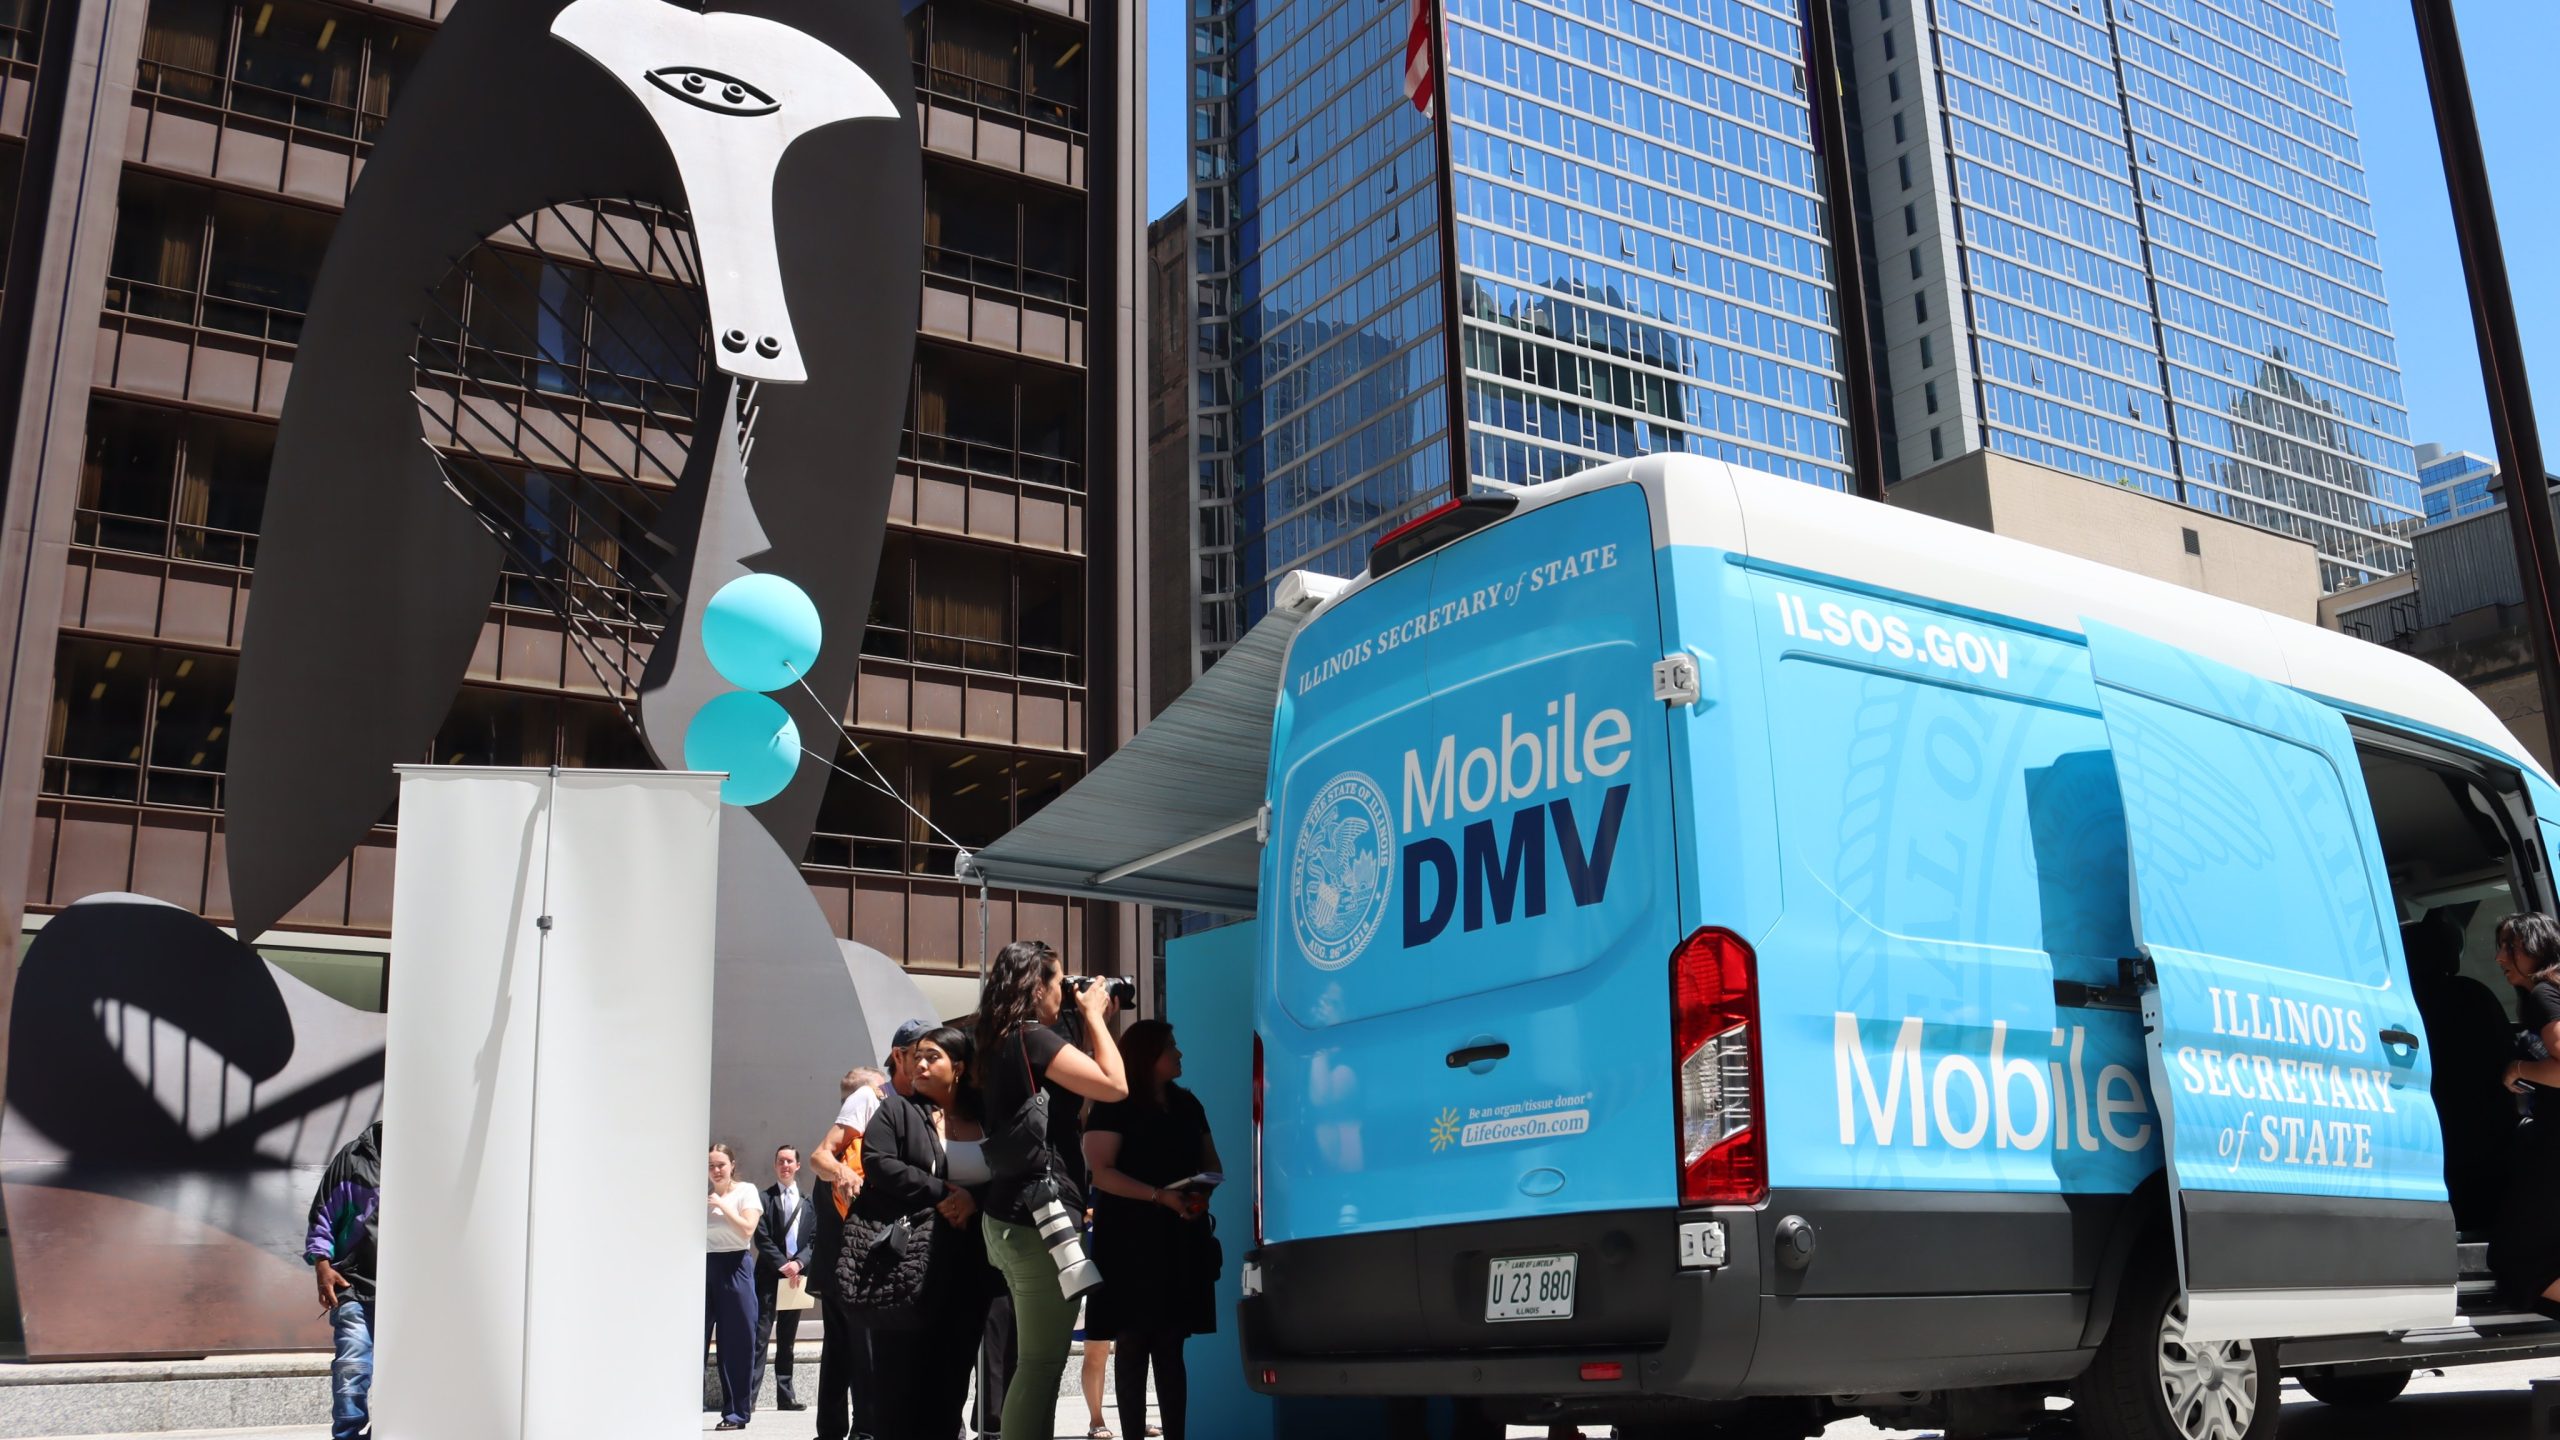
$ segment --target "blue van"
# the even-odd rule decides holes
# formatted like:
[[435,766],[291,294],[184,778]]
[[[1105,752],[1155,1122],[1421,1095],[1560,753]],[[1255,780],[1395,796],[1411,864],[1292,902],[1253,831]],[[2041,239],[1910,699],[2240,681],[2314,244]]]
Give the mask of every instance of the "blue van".
[[2512,1006],[2489,936],[2506,913],[2555,906],[2545,843],[2560,791],[2486,708],[2446,675],[2384,648],[2033,546],[1691,457],[1654,457],[1522,493],[1468,498],[1395,533],[1292,640],[1272,736],[1256,1001],[1258,1233],[1240,1317],[1250,1382],[1270,1394],[1462,1397],[1482,1420],[1616,1422],[1620,1435],[1802,1435],[1849,1413],[1978,1433],[2032,1422],[2064,1394],[2093,1440],[2250,1440],[2273,1433],[2281,1372],[2337,1404],[2387,1401],[2416,1367],[2560,1352],[2560,1328],[2496,1310],[2482,1252],[2514,1099],[2493,1088],[2516,1036],[2445,996]]

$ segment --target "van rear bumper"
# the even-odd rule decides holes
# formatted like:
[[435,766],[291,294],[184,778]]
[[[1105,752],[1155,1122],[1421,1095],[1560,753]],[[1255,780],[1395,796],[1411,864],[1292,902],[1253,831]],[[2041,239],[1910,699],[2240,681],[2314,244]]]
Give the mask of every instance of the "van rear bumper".
[[[1567,1396],[1590,1398],[1656,1393],[1715,1399],[1739,1394],[1754,1355],[1762,1296],[1760,1211],[1720,1209],[1613,1212],[1486,1223],[1276,1245],[1249,1254],[1263,1290],[1238,1306],[1247,1382],[1259,1393],[1280,1396]],[[1491,1326],[1481,1319],[1489,1262],[1495,1256],[1574,1253],[1582,1257],[1575,1321]],[[1725,1228],[1727,1262],[1720,1268],[1680,1268],[1677,1237],[1684,1221],[1719,1221]],[[1585,1365],[1612,1363],[1622,1368],[1616,1379],[1583,1380]]]
[[[1701,1401],[2062,1382],[2086,1367],[2092,1293],[2123,1197],[1795,1190],[1774,1195],[1760,1207],[1629,1211],[1452,1226],[1284,1243],[1248,1255],[1261,1289],[1238,1307],[1243,1358],[1252,1388],[1276,1396],[1527,1396],[1595,1407],[1644,1397]],[[1489,1261],[1496,1256],[1572,1253],[1582,1256],[1575,1321],[1490,1326],[1481,1319]],[[1680,1265],[1678,1232],[1692,1220],[1724,1226],[1726,1264],[1712,1268]],[[1819,1238],[1818,1258],[1801,1270],[1780,1264],[1773,1235],[1785,1217],[1808,1220]],[[1585,1366],[1616,1364],[1615,1378],[1584,1380]]]

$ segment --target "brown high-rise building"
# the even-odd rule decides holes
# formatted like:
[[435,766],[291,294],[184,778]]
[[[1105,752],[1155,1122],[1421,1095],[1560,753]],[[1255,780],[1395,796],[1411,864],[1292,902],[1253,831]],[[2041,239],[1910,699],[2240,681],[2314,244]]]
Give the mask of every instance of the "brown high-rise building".
[[[0,364],[8,454],[0,570],[10,643],[0,736],[0,921],[33,929],[82,896],[130,891],[228,922],[223,797],[229,711],[243,617],[256,584],[262,492],[303,311],[338,211],[452,0],[0,0],[0,204],[8,204]],[[828,796],[803,872],[838,933],[899,959],[947,1014],[971,1008],[979,943],[978,897],[953,881],[954,847],[988,843],[1067,788],[1147,716],[1138,477],[1147,447],[1140,0],[922,0],[907,11],[926,174],[925,289],[895,498],[848,726],[905,804],[844,778]],[[647,754],[560,598],[584,595],[623,617],[648,612],[643,536],[597,525],[596,514],[648,511],[663,472],[636,464],[638,496],[580,448],[621,434],[643,458],[702,374],[697,336],[631,339],[687,307],[681,265],[644,258],[688,249],[681,217],[605,205],[560,212],[478,252],[438,297],[422,297],[421,391],[499,397],[517,423],[571,438],[510,476],[525,518],[466,682],[427,763],[647,765]],[[382,1007],[398,828],[387,822],[258,948],[282,967],[352,1006]],[[993,894],[992,938],[1046,937],[1080,969],[1127,969],[1143,938],[1133,918],[1100,904]],[[440,336],[443,305],[468,315],[482,352]]]

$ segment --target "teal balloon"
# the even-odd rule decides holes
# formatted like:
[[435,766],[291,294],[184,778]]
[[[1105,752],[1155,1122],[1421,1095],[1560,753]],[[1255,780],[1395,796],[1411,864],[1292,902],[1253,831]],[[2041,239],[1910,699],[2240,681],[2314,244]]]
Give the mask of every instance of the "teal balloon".
[[720,792],[723,802],[743,806],[760,804],[779,794],[792,780],[802,754],[796,724],[778,702],[762,694],[740,691],[719,695],[700,708],[687,729],[683,749],[688,770],[727,773]]
[[767,693],[790,688],[809,672],[822,644],[822,622],[816,606],[799,586],[779,575],[751,574],[730,582],[715,593],[705,609],[701,630],[705,651],[718,674],[743,690]]

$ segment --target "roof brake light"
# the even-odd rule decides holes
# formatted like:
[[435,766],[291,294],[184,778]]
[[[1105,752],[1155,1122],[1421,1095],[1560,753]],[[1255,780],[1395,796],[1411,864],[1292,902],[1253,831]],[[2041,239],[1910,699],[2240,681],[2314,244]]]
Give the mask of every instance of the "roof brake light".
[[1519,505],[1516,495],[1481,495],[1450,501],[1386,533],[1374,546],[1366,568],[1371,577],[1383,576],[1458,539],[1509,516]]

